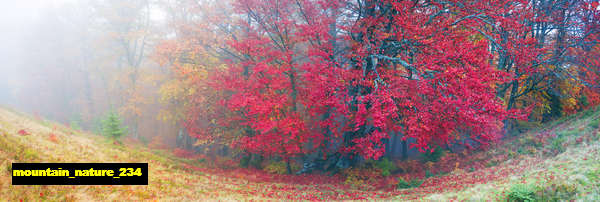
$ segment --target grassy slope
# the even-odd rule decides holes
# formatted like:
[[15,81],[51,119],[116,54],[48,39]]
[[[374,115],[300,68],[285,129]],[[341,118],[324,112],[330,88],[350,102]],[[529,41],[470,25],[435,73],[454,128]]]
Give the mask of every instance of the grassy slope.
[[[207,198],[225,200],[246,197],[234,192],[223,193],[223,190],[234,189],[240,189],[245,186],[259,186],[254,183],[233,179],[227,179],[217,176],[206,175],[199,172],[186,171],[176,166],[184,164],[179,160],[165,155],[158,155],[141,147],[134,148],[114,145],[102,137],[84,133],[80,133],[60,125],[44,121],[38,121],[30,117],[0,108],[0,198],[12,200],[24,199],[26,201],[36,200],[63,201],[78,201],[101,200],[120,201],[124,199],[138,200],[143,199],[158,199],[170,201],[175,201],[185,199],[203,199]],[[10,166],[12,162],[149,162],[149,186],[12,186],[10,176]],[[31,135],[21,136],[16,133],[21,129],[26,129]],[[59,139],[56,143],[48,138],[50,133],[54,133]]]
[[[487,169],[495,170],[495,168],[509,167],[511,164],[520,167],[519,171],[505,175],[502,179],[480,184],[458,191],[433,194],[424,198],[425,200],[444,201],[449,199],[460,200],[478,201],[491,199],[504,201],[511,189],[522,185],[535,192],[538,197],[543,196],[541,200],[546,201],[563,200],[600,201],[600,132],[599,128],[600,112],[598,108],[591,110],[576,114],[551,123],[536,130],[511,138],[502,146],[494,148],[487,152],[493,155],[508,155],[513,157],[506,161]],[[546,143],[531,147],[534,138],[547,136]],[[562,152],[548,151],[556,148],[562,148]],[[562,141],[558,141],[554,136],[563,137]],[[561,143],[559,147],[553,146],[552,143]],[[528,151],[517,151],[522,148]]]
[[[263,199],[359,199],[363,198],[416,199],[443,201],[450,199],[495,199],[502,200],[505,192],[517,184],[526,184],[542,190],[550,190],[553,186],[573,192],[569,196],[588,201],[600,201],[600,149],[600,144],[598,140],[598,129],[594,129],[590,122],[600,116],[598,111],[577,115],[568,120],[558,121],[536,131],[511,139],[505,144],[491,149],[482,154],[482,158],[499,156],[510,157],[484,168],[469,172],[459,169],[447,175],[427,179],[421,187],[414,189],[391,191],[361,191],[333,184],[307,185],[279,182],[263,182],[259,180],[248,180],[248,176],[232,177],[231,173],[225,174],[204,169],[194,169],[194,162],[176,158],[165,152],[151,150],[137,146],[122,146],[114,145],[102,137],[76,131],[48,121],[38,120],[19,113],[0,108],[0,199],[33,201],[42,200],[56,201],[105,200],[159,200],[163,201],[211,199],[216,200]],[[149,186],[12,186],[10,178],[10,166],[12,162],[149,162]],[[557,155],[548,155],[549,143],[535,147],[525,147],[533,137],[541,134],[560,134],[565,137],[562,143],[567,150]],[[17,134],[20,129],[26,129],[32,135],[22,136]],[[577,137],[590,137],[578,143]],[[529,148],[525,151],[516,152],[518,148]],[[49,138],[51,133],[56,135],[56,139]]]

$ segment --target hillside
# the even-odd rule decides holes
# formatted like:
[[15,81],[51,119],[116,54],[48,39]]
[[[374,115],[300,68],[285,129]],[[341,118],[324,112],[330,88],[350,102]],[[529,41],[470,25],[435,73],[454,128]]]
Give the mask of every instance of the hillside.
[[[448,154],[448,159],[461,159],[451,164],[450,172],[424,177],[421,171],[413,175],[425,179],[419,187],[406,189],[366,189],[350,186],[332,177],[272,175],[267,175],[257,170],[232,168],[228,170],[206,167],[202,161],[178,158],[164,150],[152,150],[140,145],[116,145],[103,137],[74,130],[56,123],[39,119],[0,107],[0,198],[12,201],[40,201],[141,200],[174,201],[203,200],[207,199],[228,201],[245,199],[274,200],[285,199],[308,200],[402,199],[423,199],[427,201],[439,201],[468,199],[477,201],[482,199],[505,200],[509,193],[546,199],[579,199],[585,201],[600,201],[600,147],[598,123],[600,113],[596,110],[589,110],[551,123],[536,130],[510,137],[487,150],[469,154],[467,159],[459,154]],[[11,186],[10,172],[11,162],[149,162],[149,186]],[[435,167],[439,164],[428,164]]]

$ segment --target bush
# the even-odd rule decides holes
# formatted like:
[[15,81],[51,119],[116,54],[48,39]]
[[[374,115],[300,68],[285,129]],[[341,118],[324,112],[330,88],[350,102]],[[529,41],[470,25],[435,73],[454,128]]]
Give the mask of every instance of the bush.
[[575,199],[575,195],[576,195],[578,191],[576,185],[565,180],[555,181],[551,183],[547,183],[547,186],[539,188],[541,189],[537,191],[537,197],[538,201],[569,201]]
[[435,176],[435,175],[428,170],[426,170],[425,175],[426,178],[429,178]]
[[408,173],[417,171],[422,169],[422,164],[416,160],[406,160],[404,161],[399,161],[395,164],[397,168],[398,168],[404,173]]
[[258,169],[262,169],[262,165],[263,159],[264,159],[262,155],[254,155],[254,158],[251,158],[249,162],[249,165],[253,167]]
[[379,169],[381,170],[381,175],[385,177],[391,175],[391,173],[397,169],[394,163],[386,158],[382,158],[381,160],[375,162],[374,166]]
[[419,187],[422,183],[423,181],[415,178],[408,182],[402,178],[400,177],[398,180],[397,189],[403,189],[414,188]]
[[397,189],[404,189],[411,188],[411,187],[410,183],[403,179],[404,178],[399,178],[397,186]]
[[425,161],[428,162],[436,162],[440,160],[440,159],[444,154],[443,149],[439,146],[435,148],[433,152],[427,151],[422,155]]
[[517,184],[513,186],[512,186],[509,191],[507,197],[507,201],[514,202],[524,202],[535,201],[535,193],[534,189],[530,186],[523,184]]
[[109,137],[114,139],[118,139],[123,135],[125,134],[126,127],[125,129],[122,125],[122,122],[118,114],[113,111],[110,111],[107,115],[106,120],[105,118],[102,122],[102,128],[103,134]]
[[247,168],[249,166],[250,158],[251,160],[251,155],[245,155],[247,156],[243,156],[240,160],[240,167]]
[[262,169],[263,156],[255,154],[251,154],[245,156],[240,159],[240,164],[239,162],[240,167],[246,168],[250,166],[251,166],[258,169]]
[[553,139],[550,145],[550,149],[553,151],[558,152],[556,153],[561,153],[565,151],[565,149],[563,145],[566,141],[566,138],[561,136],[562,137],[558,137],[554,139]]
[[597,118],[591,121],[589,121],[591,122],[587,125],[593,129],[598,129],[600,126],[600,118]]
[[360,170],[357,168],[350,168],[342,171],[342,175],[346,176],[345,177],[345,179],[344,184],[349,185],[353,187],[359,187],[364,184],[365,184],[365,180],[368,180],[365,176],[361,174]]
[[287,172],[287,166],[285,162],[281,161],[272,161],[266,166],[262,169],[268,173],[275,174],[286,174]]
[[371,186],[373,183],[380,182],[381,173],[379,169],[369,169],[354,167],[349,167],[351,168],[341,170],[342,175],[345,179],[344,184],[349,185],[354,188],[362,190],[367,190],[375,188]]
[[565,130],[557,133],[558,137],[565,137],[574,136],[578,134],[579,132],[578,130],[572,129],[568,129],[570,130]]
[[215,165],[220,168],[225,169],[234,169],[237,167],[237,163],[230,157],[223,157],[219,158],[216,158],[214,164]]
[[81,131],[81,125],[80,127],[81,123],[80,125],[81,122],[78,120],[71,120],[69,124],[69,127],[74,130],[79,131]]

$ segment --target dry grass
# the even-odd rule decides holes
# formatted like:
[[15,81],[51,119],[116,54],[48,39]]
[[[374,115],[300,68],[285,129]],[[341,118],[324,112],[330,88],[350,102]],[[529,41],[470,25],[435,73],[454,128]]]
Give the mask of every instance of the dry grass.
[[[157,155],[147,149],[113,145],[105,138],[85,133],[78,132],[57,124],[39,123],[44,121],[38,120],[0,108],[0,198],[12,201],[112,201],[148,200],[173,201],[206,200],[233,201],[240,198],[253,199],[263,199],[263,198],[235,193],[227,190],[242,189],[246,187],[259,187],[259,184],[223,177],[206,175],[201,173],[172,168],[179,163],[168,158]],[[10,165],[14,162],[149,162],[149,186],[11,186]],[[56,144],[48,138],[50,133],[54,133],[59,140]],[[16,133],[23,128],[31,134],[23,137]]]

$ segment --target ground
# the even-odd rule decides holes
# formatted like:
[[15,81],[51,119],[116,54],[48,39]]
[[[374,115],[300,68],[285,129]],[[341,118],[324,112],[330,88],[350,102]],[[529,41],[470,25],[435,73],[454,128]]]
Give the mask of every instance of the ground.
[[[438,163],[418,164],[426,167],[380,179],[371,186],[355,186],[336,176],[314,175],[284,175],[268,174],[259,170],[234,168],[228,169],[206,167],[202,161],[179,158],[166,150],[152,149],[136,144],[117,145],[104,137],[74,130],[56,123],[0,107],[0,198],[12,201],[83,201],[106,200],[111,201],[132,200],[165,201],[216,200],[223,201],[256,200],[401,200],[435,201],[464,200],[476,201],[487,200],[503,200],[520,190],[531,191],[538,197],[549,200],[554,199],[592,201],[600,201],[600,132],[598,128],[599,111],[591,110],[570,116],[524,133],[508,137],[484,151],[465,152],[461,154],[448,154]],[[149,184],[145,186],[11,186],[10,171],[12,162],[149,162]],[[416,188],[396,189],[397,178],[410,179],[422,179],[423,183]],[[432,175],[423,170],[438,171]]]

